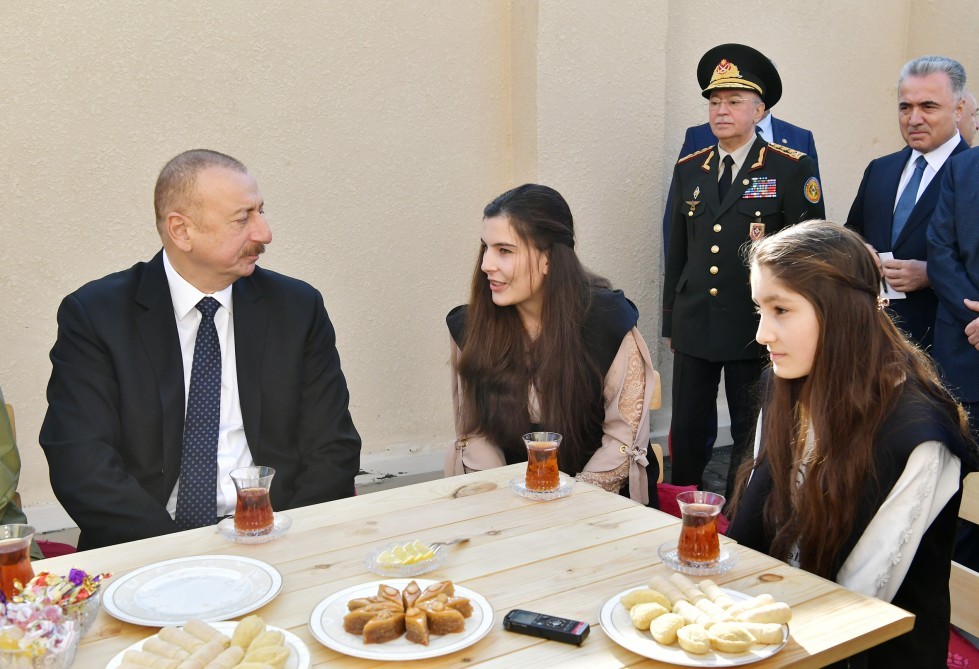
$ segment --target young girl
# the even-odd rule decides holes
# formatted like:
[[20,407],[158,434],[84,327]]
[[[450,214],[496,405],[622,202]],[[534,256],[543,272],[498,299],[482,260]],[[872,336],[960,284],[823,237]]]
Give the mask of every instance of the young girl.
[[941,384],[929,359],[900,333],[883,310],[879,299],[880,275],[860,236],[833,223],[814,221],[790,227],[755,244],[750,252],[752,298],[761,316],[755,339],[770,350],[772,375],[765,376],[764,401],[756,435],[754,469],[744,468],[741,479],[751,476],[736,505],[736,515],[728,533],[731,538],[866,595],[889,601],[917,615],[913,631],[870,650],[860,661],[874,667],[944,667],[949,634],[949,572],[962,477],[974,467],[974,449],[962,411]]
[[611,290],[607,281],[586,271],[575,255],[573,221],[569,207],[557,190],[529,183],[502,194],[484,209],[481,246],[473,276],[470,303],[451,310],[446,319],[452,337],[453,397],[457,439],[447,452],[445,474],[453,475],[527,460],[522,435],[532,431],[554,431],[564,435],[558,458],[561,471],[616,493],[627,486],[630,497],[646,505],[650,500],[647,475],[648,411],[654,385],[654,373],[647,348],[636,326],[638,311],[619,291]]

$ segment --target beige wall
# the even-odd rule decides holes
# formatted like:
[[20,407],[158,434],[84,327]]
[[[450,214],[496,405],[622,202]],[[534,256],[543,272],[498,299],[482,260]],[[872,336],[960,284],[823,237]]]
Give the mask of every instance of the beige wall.
[[5,89],[0,101],[0,313],[0,384],[17,407],[23,459],[22,495],[32,505],[53,501],[36,436],[45,410],[44,394],[58,301],[78,285],[151,256],[159,246],[152,223],[151,190],[159,166],[181,150],[202,145],[231,153],[252,167],[266,198],[275,237],[263,265],[307,280],[322,291],[334,322],[352,396],[352,410],[369,455],[433,452],[451,436],[445,312],[465,299],[477,245],[481,206],[516,183],[535,179],[560,189],[575,212],[583,261],[625,289],[641,308],[641,328],[668,372],[669,358],[658,341],[663,198],[684,128],[707,118],[693,72],[703,50],[722,41],[749,42],[777,61],[786,93],[775,114],[815,131],[831,219],[843,220],[867,161],[900,146],[894,103],[897,70],[908,57],[931,51],[958,57],[979,78],[979,54],[968,0],[928,3],[894,2],[886,13],[856,2],[741,2],[734,17],[729,2],[669,0],[388,0],[158,2],[87,0],[76,3],[4,3],[0,25],[0,71]]

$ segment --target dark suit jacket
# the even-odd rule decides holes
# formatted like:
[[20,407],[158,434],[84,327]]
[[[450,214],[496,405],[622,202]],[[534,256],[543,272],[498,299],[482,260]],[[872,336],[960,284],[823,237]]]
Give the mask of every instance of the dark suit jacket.
[[[911,149],[906,147],[900,151],[874,160],[868,165],[846,221],[846,226],[861,234],[868,243],[881,252],[893,251],[895,259],[928,260],[926,230],[937,202],[944,165],[920,196],[895,245],[891,244],[893,213],[900,177],[911,155]],[[908,293],[905,299],[892,301],[889,310],[897,324],[909,334],[911,338],[924,348],[931,348],[937,307],[937,298],[931,287]],[[952,156],[969,148],[963,140],[953,150]]]
[[[65,298],[58,311],[58,336],[51,353],[53,368],[47,392],[49,406],[40,433],[55,494],[81,530],[79,549],[93,548],[178,531],[165,506],[179,476],[185,407],[183,366],[174,313],[161,252],[150,261],[87,284]],[[252,275],[233,283],[234,327],[240,403],[248,446],[256,463],[276,468],[271,490],[273,508],[280,510],[351,496],[359,466],[360,439],[348,410],[349,395],[335,344],[335,333],[319,293],[306,283],[257,267]]]
[[[772,131],[774,143],[780,144],[807,154],[812,160],[816,177],[819,178],[818,161],[814,139],[812,132],[772,116]],[[678,159],[700,149],[716,144],[718,139],[713,135],[708,122],[700,125],[687,128],[683,144],[680,150]],[[672,182],[663,219],[664,250],[669,248],[669,221],[672,210]]]
[[[680,161],[674,168],[670,247],[667,254],[663,299],[663,336],[672,337],[673,349],[684,354],[715,362],[756,359],[765,356],[765,349],[755,341],[758,319],[750,298],[749,273],[743,257],[743,247],[750,242],[753,223],[762,223],[766,236],[804,220],[826,217],[811,158],[801,154],[788,155],[757,137],[723,202],[718,201],[718,154],[715,146]],[[814,201],[806,199],[807,185]]]
[[967,402],[979,402],[979,351],[968,342],[963,328],[979,316],[963,304],[963,298],[979,300],[979,188],[979,149],[971,149],[949,159],[944,166],[939,197],[928,231],[928,273],[939,301],[935,329],[933,355],[941,367],[944,377],[960,400]]

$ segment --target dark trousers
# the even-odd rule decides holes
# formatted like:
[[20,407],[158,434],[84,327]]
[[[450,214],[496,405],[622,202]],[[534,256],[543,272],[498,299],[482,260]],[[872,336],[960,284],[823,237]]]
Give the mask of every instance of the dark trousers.
[[766,363],[763,359],[714,362],[676,352],[674,357],[672,397],[673,401],[671,429],[672,441],[672,471],[671,482],[675,485],[701,485],[709,454],[705,447],[712,430],[710,418],[716,414],[716,403],[721,371],[724,372],[726,393],[731,417],[731,430],[733,442],[726,494],[730,498],[737,471],[741,464],[753,452],[749,441],[757,417],[758,405],[756,390],[758,379]]

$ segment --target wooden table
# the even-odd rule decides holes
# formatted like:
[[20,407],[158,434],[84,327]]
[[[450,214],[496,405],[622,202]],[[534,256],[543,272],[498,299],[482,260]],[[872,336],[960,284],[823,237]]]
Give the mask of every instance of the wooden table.
[[[317,642],[308,629],[309,616],[316,604],[335,591],[381,578],[365,570],[364,560],[373,544],[418,538],[428,542],[469,536],[470,542],[455,547],[442,569],[420,578],[449,578],[487,597],[497,616],[492,631],[478,643],[448,656],[417,662],[418,666],[514,666],[651,667],[667,666],[629,652],[608,638],[598,625],[602,603],[625,589],[644,584],[651,575],[670,573],[657,556],[658,546],[679,536],[679,520],[580,482],[566,499],[536,503],[513,494],[506,484],[523,470],[522,464],[474,474],[428,482],[289,511],[294,523],[286,535],[265,545],[243,545],[227,542],[211,527],[40,561],[34,569],[66,574],[71,566],[118,575],[156,561],[193,555],[230,554],[252,557],[273,564],[284,576],[281,594],[257,612],[270,624],[291,630],[309,646],[315,667],[365,667],[383,664],[338,654]],[[751,594],[767,592],[792,606],[791,638],[783,650],[753,667],[821,667],[911,630],[914,616],[898,608],[857,594],[732,542],[740,561],[732,571],[713,578],[725,587]],[[516,607],[589,622],[594,629],[581,648],[502,631],[502,617]],[[156,630],[118,621],[103,612],[79,648],[76,667],[102,667],[117,653]]]

